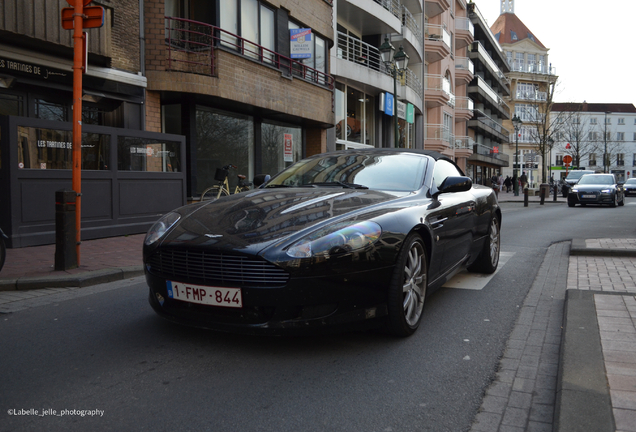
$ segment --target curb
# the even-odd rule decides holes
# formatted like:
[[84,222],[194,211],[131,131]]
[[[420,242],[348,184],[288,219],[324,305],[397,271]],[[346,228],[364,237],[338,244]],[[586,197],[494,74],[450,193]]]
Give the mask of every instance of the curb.
[[144,274],[143,266],[129,266],[131,267],[114,268],[92,271],[71,275],[50,276],[38,277],[23,277],[15,279],[0,279],[0,291],[29,290],[33,289],[54,288],[84,287],[126,279],[140,276]]
[[554,430],[560,432],[576,432],[586,430],[598,432],[615,432],[615,423],[605,370],[599,329],[597,321],[594,299],[594,294],[612,295],[625,293],[612,293],[571,289],[566,291],[563,331],[556,395],[556,400]]
[[579,256],[595,256],[618,257],[636,257],[636,249],[632,248],[625,248],[621,249],[613,248],[614,249],[606,248],[587,248],[585,239],[573,239],[570,252],[570,255]]

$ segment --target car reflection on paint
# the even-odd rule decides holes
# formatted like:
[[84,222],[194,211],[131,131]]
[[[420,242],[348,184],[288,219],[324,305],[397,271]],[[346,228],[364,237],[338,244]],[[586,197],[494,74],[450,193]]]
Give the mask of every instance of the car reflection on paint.
[[501,211],[491,188],[473,184],[452,161],[435,152],[398,149],[367,149],[321,154],[300,161],[275,176],[258,189],[180,208],[163,216],[147,233],[143,252],[150,304],[159,315],[176,322],[224,331],[254,333],[306,332],[313,330],[383,326],[395,335],[407,336],[415,332],[421,321],[426,297],[463,268],[485,273],[495,272],[499,261]]

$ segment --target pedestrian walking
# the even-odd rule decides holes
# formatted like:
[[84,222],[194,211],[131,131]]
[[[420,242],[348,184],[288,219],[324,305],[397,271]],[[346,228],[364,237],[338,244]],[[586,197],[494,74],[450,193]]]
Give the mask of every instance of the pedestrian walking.
[[511,180],[510,176],[506,176],[505,180],[504,181],[504,185],[506,189],[506,192],[509,193],[512,184],[512,180]]
[[521,184],[521,189],[522,191],[525,190],[528,180],[525,172],[523,172],[519,179]]

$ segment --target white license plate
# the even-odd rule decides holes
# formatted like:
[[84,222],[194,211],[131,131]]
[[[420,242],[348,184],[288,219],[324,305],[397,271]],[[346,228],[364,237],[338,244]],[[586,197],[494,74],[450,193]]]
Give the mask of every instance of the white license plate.
[[588,194],[580,196],[583,198],[595,198],[596,196],[592,194],[590,195],[591,194]]
[[168,296],[173,299],[194,303],[225,307],[242,308],[242,294],[240,288],[229,288],[205,286],[187,284],[178,282],[166,281]]

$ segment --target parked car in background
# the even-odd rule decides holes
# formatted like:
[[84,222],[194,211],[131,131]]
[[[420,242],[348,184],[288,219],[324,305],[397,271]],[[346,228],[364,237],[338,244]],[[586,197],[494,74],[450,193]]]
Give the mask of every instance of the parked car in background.
[[570,190],[567,198],[568,202],[568,206],[573,207],[577,204],[585,205],[590,204],[606,204],[612,207],[621,206],[625,205],[625,198],[622,186],[617,183],[614,174],[584,174]]
[[596,172],[592,170],[571,170],[566,177],[562,186],[562,193],[563,197],[567,197],[570,190],[573,185],[577,183],[582,176],[586,174],[592,174]]
[[267,333],[332,328],[348,325],[383,325],[396,336],[408,336],[418,329],[427,296],[463,268],[482,273],[494,273],[499,263],[501,211],[492,188],[473,184],[451,160],[436,152],[400,149],[365,149],[321,154],[300,161],[281,172],[257,189],[179,208],[163,216],[149,231],[144,242],[143,257],[150,304],[159,315],[176,322],[230,332]]
[[624,192],[626,196],[636,195],[636,178],[629,178],[631,179],[627,179],[623,185]]

